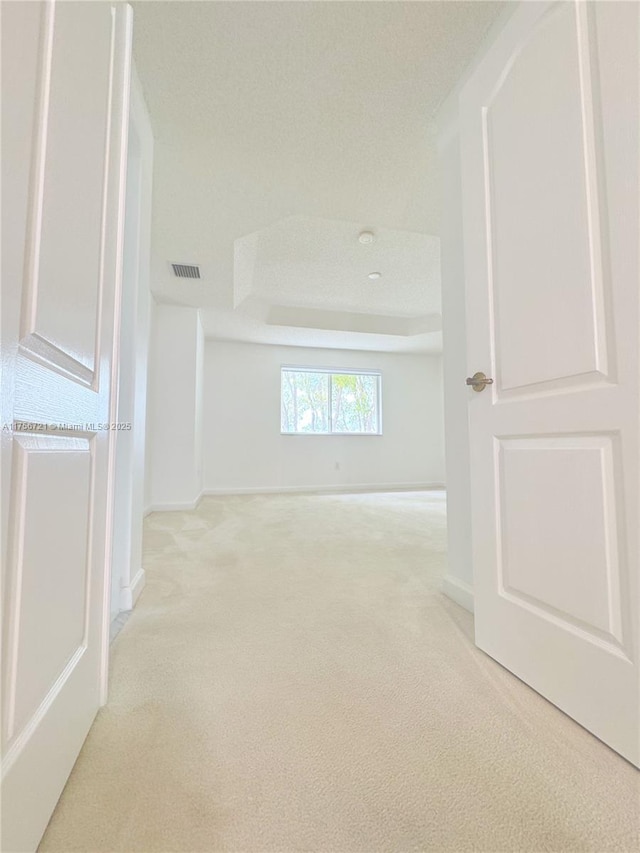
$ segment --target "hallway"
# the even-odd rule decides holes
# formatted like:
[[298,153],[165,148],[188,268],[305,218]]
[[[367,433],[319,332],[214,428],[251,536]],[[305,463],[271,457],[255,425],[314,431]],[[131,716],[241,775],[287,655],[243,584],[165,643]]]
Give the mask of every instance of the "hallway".
[[638,774],[632,767],[473,646],[473,617],[439,592],[445,561],[445,499],[443,491],[381,494],[205,497],[196,511],[155,513],[145,520],[146,587],[134,613],[113,644],[109,705],[99,713],[39,849],[43,851],[243,851],[367,851],[631,851],[638,843]]

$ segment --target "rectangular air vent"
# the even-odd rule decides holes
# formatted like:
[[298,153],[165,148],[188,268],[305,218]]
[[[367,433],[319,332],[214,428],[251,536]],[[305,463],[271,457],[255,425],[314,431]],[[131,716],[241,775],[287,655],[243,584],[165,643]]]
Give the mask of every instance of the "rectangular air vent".
[[172,263],[173,271],[176,277],[196,279],[200,279],[200,268],[196,265]]

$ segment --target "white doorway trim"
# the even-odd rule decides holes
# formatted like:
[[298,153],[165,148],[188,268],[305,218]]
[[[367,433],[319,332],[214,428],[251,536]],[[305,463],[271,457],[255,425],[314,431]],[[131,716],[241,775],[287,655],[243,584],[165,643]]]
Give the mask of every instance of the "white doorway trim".
[[123,257],[122,309],[120,321],[120,352],[117,387],[117,412],[112,421],[132,428],[117,430],[115,440],[115,482],[113,496],[113,512],[114,534],[110,591],[110,623],[122,612],[132,609],[145,584],[145,574],[142,565],[142,526],[143,520],[148,358],[151,296],[149,288],[150,268],[151,209],[153,170],[153,135],[140,81],[133,65],[132,70],[125,226]]

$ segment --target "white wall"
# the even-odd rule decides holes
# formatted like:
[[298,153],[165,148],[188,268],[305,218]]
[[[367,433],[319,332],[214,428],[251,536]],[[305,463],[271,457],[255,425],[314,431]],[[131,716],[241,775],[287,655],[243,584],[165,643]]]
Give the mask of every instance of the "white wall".
[[204,331],[199,317],[196,329],[196,362],[195,385],[195,422],[194,427],[195,465],[198,493],[202,492],[204,480],[203,440],[204,418],[204,358],[205,344]]
[[[444,483],[443,429],[441,362],[440,357],[289,347],[206,341],[204,366],[204,488],[213,492],[319,488],[419,486]],[[293,436],[280,434],[280,369],[283,364],[307,366],[381,369],[382,376],[383,436]]]
[[163,304],[156,304],[154,312],[151,346],[148,415],[151,420],[148,431],[147,468],[149,475],[150,509],[188,508],[194,506],[202,492],[202,457],[201,448],[202,426],[202,396],[199,392],[202,381],[203,334],[197,309]]
[[149,303],[149,364],[147,372],[146,397],[147,416],[146,420],[145,443],[144,494],[144,510],[146,516],[152,508],[152,483],[151,450],[154,403],[152,398],[153,392],[153,370],[150,362],[155,334],[157,304],[152,294],[150,294]]
[[457,112],[452,112],[440,136],[439,157],[442,198],[447,202],[443,205],[441,228],[441,264],[443,327],[443,363],[446,471],[447,477],[448,568],[443,591],[468,608],[472,608],[472,588],[473,584],[471,530],[469,433],[467,405],[471,391],[465,384],[465,377],[473,373],[467,366],[465,299],[465,277],[463,249],[462,200],[459,139]]
[[118,431],[116,441],[114,506],[114,526],[111,589],[111,617],[132,607],[144,583],[144,573],[142,569],[142,524],[144,508],[143,488],[145,457],[147,370],[149,347],[149,309],[151,297],[149,287],[152,183],[153,173],[153,137],[148,113],[140,83],[134,68],[132,74],[125,219],[125,229],[120,327],[120,353],[118,383],[118,422],[131,424],[131,430]]

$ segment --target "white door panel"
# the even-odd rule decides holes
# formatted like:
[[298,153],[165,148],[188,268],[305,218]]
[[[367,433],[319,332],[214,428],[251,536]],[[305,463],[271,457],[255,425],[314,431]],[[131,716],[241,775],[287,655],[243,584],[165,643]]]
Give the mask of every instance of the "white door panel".
[[[499,439],[497,450],[500,504],[498,510],[500,537],[498,556],[499,588],[503,595],[560,624],[564,629],[592,639],[599,645],[604,642],[624,657],[622,621],[614,463],[614,436],[597,435]],[[589,500],[577,501],[575,496],[589,494]],[[590,533],[581,537],[575,535],[576,528]],[[572,524],[567,524],[567,512],[572,514]],[[558,513],[558,507],[565,507],[566,511]]]
[[634,4],[561,3],[520,4],[462,90],[460,99],[469,372],[483,371],[495,381],[481,393],[469,392],[476,637],[479,646],[631,761],[640,764],[638,609],[639,373],[638,340],[638,7]]
[[[108,131],[111,115],[110,86],[115,21],[110,4],[102,2],[93,5],[63,2],[57,6],[54,21],[46,33],[41,82],[47,89],[41,98],[35,156],[37,186],[31,200],[33,205],[29,252],[32,265],[24,321],[30,326],[22,332],[35,334],[47,349],[54,347],[88,369],[76,368],[80,377],[91,382],[95,368],[105,217],[106,182],[108,178]],[[70,140],[80,144],[71,157]],[[59,361],[54,352],[52,361]],[[78,289],[79,280],[85,285]]]
[[[569,2],[542,19],[513,58],[505,76],[484,105],[484,121],[489,237],[493,247],[491,255],[495,318],[494,339],[499,391],[546,390],[563,381],[606,375],[607,369],[596,157],[596,124],[602,120],[599,108],[594,118],[588,40],[585,22],[576,28],[575,13]],[[570,214],[564,204],[548,205],[560,190],[572,203]],[[550,87],[552,69],[559,71]],[[551,310],[559,303],[561,311]]]
[[98,426],[109,423],[114,406],[111,391],[120,277],[131,27],[130,9],[111,3],[2,3],[3,119],[3,301],[10,309],[3,321],[3,422],[14,426],[3,430],[2,451],[3,498],[8,506],[3,518],[2,798],[2,850],[35,850],[102,699],[106,677],[113,433]]
[[[88,577],[87,570],[91,563],[88,553],[92,476],[91,446],[87,439],[67,436],[20,436],[16,437],[16,448],[14,481],[20,490],[15,494],[17,510],[15,521],[17,540],[22,552],[13,556],[19,576],[13,579],[20,600],[14,615],[14,626],[7,651],[12,674],[8,684],[13,693],[7,697],[10,716],[7,722],[9,740],[26,726],[69,661],[85,651],[86,641]],[[38,537],[28,535],[28,529],[39,530]],[[51,618],[52,614],[65,614],[65,619]],[[68,536],[68,530],[77,530],[80,535]],[[53,564],[49,572],[41,569],[49,563]],[[56,571],[57,563],[64,567],[64,571]]]

